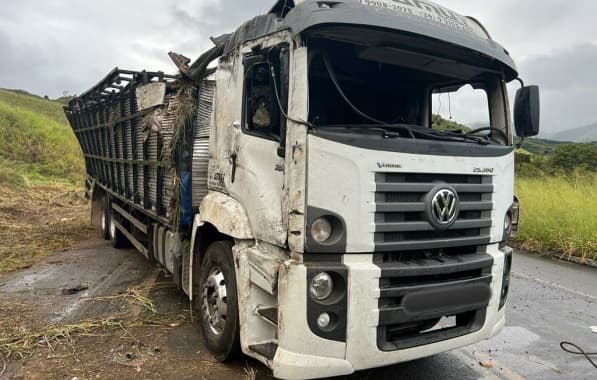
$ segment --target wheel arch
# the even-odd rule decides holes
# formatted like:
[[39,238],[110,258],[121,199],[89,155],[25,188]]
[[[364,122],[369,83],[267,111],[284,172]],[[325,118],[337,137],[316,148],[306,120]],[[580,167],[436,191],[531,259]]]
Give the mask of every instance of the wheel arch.
[[209,245],[216,241],[254,240],[246,211],[238,201],[227,195],[219,193],[210,193],[205,197],[200,206],[199,213],[195,217],[192,230],[191,243],[189,273],[188,294],[190,299],[193,300],[193,277],[194,267],[200,265]]

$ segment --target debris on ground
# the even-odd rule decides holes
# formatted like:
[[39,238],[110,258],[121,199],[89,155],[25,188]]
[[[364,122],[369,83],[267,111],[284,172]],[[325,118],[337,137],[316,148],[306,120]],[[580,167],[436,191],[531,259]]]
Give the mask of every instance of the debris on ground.
[[73,295],[89,289],[89,287],[85,285],[78,285],[78,286],[70,288],[66,288],[61,291],[63,295]]
[[592,326],[591,329],[593,333],[597,333],[597,326]]
[[483,367],[489,369],[493,367],[493,363],[489,360],[483,360],[485,361],[480,361],[479,364]]

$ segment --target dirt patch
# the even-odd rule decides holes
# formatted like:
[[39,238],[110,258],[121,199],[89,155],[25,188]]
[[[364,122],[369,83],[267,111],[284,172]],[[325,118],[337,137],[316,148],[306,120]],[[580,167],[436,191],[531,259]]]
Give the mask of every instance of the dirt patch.
[[[261,364],[247,358],[231,363],[223,364],[216,361],[207,350],[189,308],[189,302],[172,283],[166,273],[149,265],[141,255],[132,250],[115,250],[97,238],[76,246],[75,250],[61,253],[43,260],[23,271],[0,275],[0,312],[0,379],[96,379],[100,378],[153,379],[271,379],[271,372]],[[86,285],[73,294],[62,290],[78,288],[80,284]]]
[[18,189],[0,186],[0,242],[0,273],[12,271],[29,267],[39,259],[71,247],[73,243],[89,237],[92,231],[89,221],[89,205],[81,192],[68,187],[61,186],[49,187],[39,187],[28,189]]
[[[16,318],[14,312],[15,302],[0,301],[0,318],[3,322],[0,329],[0,371],[7,364],[2,378],[19,379],[75,378],[80,379],[112,378],[167,379],[255,378],[258,371],[252,367],[259,366],[252,361],[250,366],[241,362],[231,366],[217,363],[203,347],[196,327],[188,311],[170,307],[164,311],[158,309],[154,300],[161,298],[160,304],[168,305],[164,298],[181,299],[174,287],[162,284],[149,291],[153,294],[147,297],[140,294],[139,288],[131,289],[125,293],[89,300],[101,308],[103,303],[117,304],[118,315],[98,317],[67,324],[41,326],[34,316],[35,305],[19,304]],[[264,378],[268,378],[266,369],[262,367]]]

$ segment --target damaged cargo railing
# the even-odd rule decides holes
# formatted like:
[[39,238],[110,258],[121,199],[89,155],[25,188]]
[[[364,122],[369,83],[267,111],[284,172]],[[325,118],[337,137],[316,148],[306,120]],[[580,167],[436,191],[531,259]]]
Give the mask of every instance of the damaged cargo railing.
[[82,148],[89,177],[94,179],[97,184],[138,211],[177,230],[181,224],[188,225],[191,219],[180,215],[191,215],[191,161],[183,158],[192,154],[193,133],[198,96],[196,87],[162,72],[129,71],[116,68],[94,87],[69,103],[64,109]]

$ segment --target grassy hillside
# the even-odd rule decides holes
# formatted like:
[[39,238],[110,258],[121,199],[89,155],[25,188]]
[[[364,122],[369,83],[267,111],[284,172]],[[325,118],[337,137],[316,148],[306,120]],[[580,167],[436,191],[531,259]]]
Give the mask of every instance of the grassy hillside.
[[78,143],[63,114],[62,104],[19,91],[0,90],[0,195],[0,269],[0,273],[25,268],[41,258],[68,248],[74,242],[89,236],[88,205],[81,192],[84,175],[84,164]]
[[79,182],[83,179],[84,169],[84,164],[78,143],[72,131],[68,125],[60,103],[13,91],[0,90],[0,185],[20,186],[19,187],[56,182]]
[[458,123],[443,118],[439,115],[434,114],[432,117],[432,128],[438,130],[454,130],[471,131],[472,129],[468,127]]

